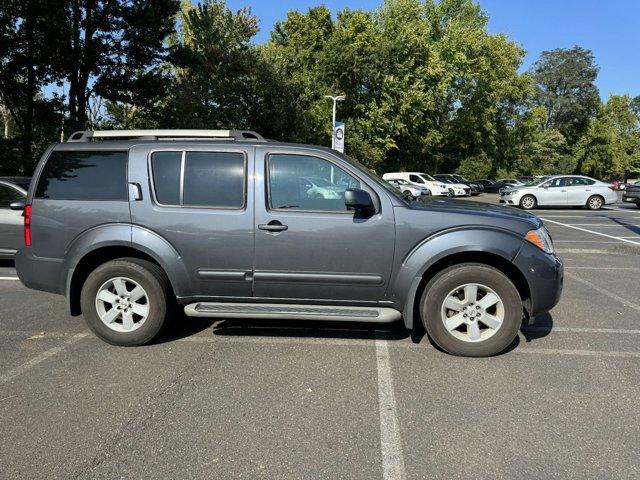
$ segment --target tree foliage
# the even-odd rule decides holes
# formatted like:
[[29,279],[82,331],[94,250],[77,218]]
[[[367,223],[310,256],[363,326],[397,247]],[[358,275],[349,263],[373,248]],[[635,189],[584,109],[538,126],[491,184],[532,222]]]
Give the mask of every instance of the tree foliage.
[[[29,171],[33,158],[47,143],[58,139],[63,115],[67,131],[89,127],[126,128],[244,128],[256,130],[273,139],[329,145],[331,135],[331,103],[324,95],[345,94],[338,108],[338,119],[347,123],[346,153],[379,172],[406,169],[439,172],[457,171],[467,177],[481,177],[583,172],[607,178],[619,176],[638,166],[640,98],[613,96],[602,106],[595,82],[598,71],[592,52],[580,47],[544,51],[528,72],[520,73],[525,50],[504,35],[488,32],[488,16],[474,0],[385,0],[373,11],[346,9],[333,13],[325,6],[290,12],[272,28],[268,42],[255,44],[258,20],[247,7],[233,12],[223,0],[182,1],[102,0],[4,0],[0,5],[0,98],[11,118],[11,136],[0,144],[5,159],[24,157],[26,161],[5,160],[1,171]],[[52,94],[64,85],[64,96]]]

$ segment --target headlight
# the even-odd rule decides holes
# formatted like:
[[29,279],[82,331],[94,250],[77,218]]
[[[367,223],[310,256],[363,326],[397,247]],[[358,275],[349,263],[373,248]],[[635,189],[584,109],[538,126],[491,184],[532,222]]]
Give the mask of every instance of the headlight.
[[525,239],[534,245],[546,252],[550,254],[554,253],[554,248],[552,240],[546,228],[544,226],[535,230],[531,230],[526,234]]

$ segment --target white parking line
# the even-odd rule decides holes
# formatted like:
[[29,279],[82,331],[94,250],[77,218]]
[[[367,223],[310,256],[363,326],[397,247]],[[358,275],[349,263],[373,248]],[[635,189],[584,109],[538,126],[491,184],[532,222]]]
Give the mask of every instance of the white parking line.
[[63,351],[67,347],[88,336],[88,333],[79,333],[65,341],[60,346],[54,347],[44,352],[19,366],[0,375],[0,385],[13,379],[49,358]]
[[528,326],[522,329],[525,331],[538,332],[545,332],[549,331],[553,332],[572,333],[619,334],[619,335],[640,334],[640,330],[636,329],[625,329],[603,328],[594,328],[572,327],[544,327]]
[[0,280],[13,281],[17,281],[20,279],[17,277],[0,277]]
[[573,224],[569,224],[572,226],[587,226],[603,228],[629,227],[640,227],[640,225],[624,223],[612,224],[605,224],[585,223],[577,223]]
[[383,475],[383,480],[402,480],[406,477],[400,434],[399,423],[396,411],[396,405],[387,340],[377,339],[376,344],[377,372],[378,376],[378,392],[380,423],[380,435]]
[[610,357],[633,358],[640,358],[640,352],[611,351],[568,349],[560,349],[532,348],[524,347],[522,348],[517,348],[513,350],[514,353],[523,354],[536,354],[559,355],[593,356],[596,357]]
[[546,222],[547,222],[563,226],[569,228],[605,237],[640,246],[640,241],[635,241],[624,238],[614,236],[610,235],[600,232],[598,232],[569,224],[559,222],[545,218],[539,217]]
[[574,270],[605,270],[618,271],[622,270],[635,271],[640,271],[640,268],[634,267],[600,267],[580,266],[564,266],[565,270],[569,269]]
[[608,297],[624,304],[624,305],[634,309],[640,312],[640,305],[634,303],[618,295],[588,281],[574,274],[569,272],[565,272],[566,276],[583,284],[590,287],[595,290]]

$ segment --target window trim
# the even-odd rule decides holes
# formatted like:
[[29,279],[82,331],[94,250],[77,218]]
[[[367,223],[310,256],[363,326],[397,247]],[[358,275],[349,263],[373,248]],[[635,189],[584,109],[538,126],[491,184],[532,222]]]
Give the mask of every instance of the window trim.
[[304,153],[280,152],[275,151],[266,153],[265,158],[265,169],[264,173],[265,181],[265,191],[266,195],[265,202],[266,210],[269,211],[287,213],[316,213],[329,214],[348,215],[353,216],[355,212],[351,210],[338,211],[334,210],[319,210],[293,209],[273,208],[271,202],[271,187],[269,163],[270,157],[275,155],[282,156],[303,156],[320,159],[326,161],[358,181],[360,185],[359,188],[362,188],[364,182],[358,176],[354,175],[349,171],[327,158],[317,155],[313,155],[307,152]]
[[[70,201],[93,202],[125,202],[129,203],[129,160],[130,150],[128,149],[67,149],[53,149],[47,157],[46,161],[42,164],[42,168],[37,173],[37,181],[34,187],[32,196],[33,200],[50,201]],[[123,199],[116,199],[94,198],[89,199],[83,198],[51,198],[38,196],[38,190],[44,174],[52,156],[57,153],[84,153],[99,154],[104,152],[117,153],[125,153],[125,159],[124,165],[125,171],[125,194]]]
[[[247,152],[243,150],[229,149],[220,149],[214,150],[210,149],[200,150],[201,149],[194,150],[187,148],[157,148],[149,151],[147,157],[147,168],[151,194],[154,204],[160,207],[167,208],[196,209],[221,210],[243,211],[247,208],[248,159]],[[184,184],[186,161],[186,154],[189,152],[206,153],[227,153],[242,154],[243,160],[243,202],[241,206],[233,207],[202,205],[184,205]],[[179,182],[179,198],[180,204],[164,204],[158,201],[155,186],[155,181],[152,163],[152,158],[153,154],[158,152],[170,152],[181,153],[180,175]]]

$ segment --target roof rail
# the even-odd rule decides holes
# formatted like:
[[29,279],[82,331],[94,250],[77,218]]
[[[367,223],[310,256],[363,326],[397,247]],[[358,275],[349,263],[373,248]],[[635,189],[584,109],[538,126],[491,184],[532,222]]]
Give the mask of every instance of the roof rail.
[[156,130],[114,130],[92,131],[77,131],[70,135],[67,142],[89,142],[97,140],[120,139],[169,140],[200,139],[224,139],[238,141],[245,140],[266,141],[261,135],[253,131],[247,130],[181,130],[160,129]]

